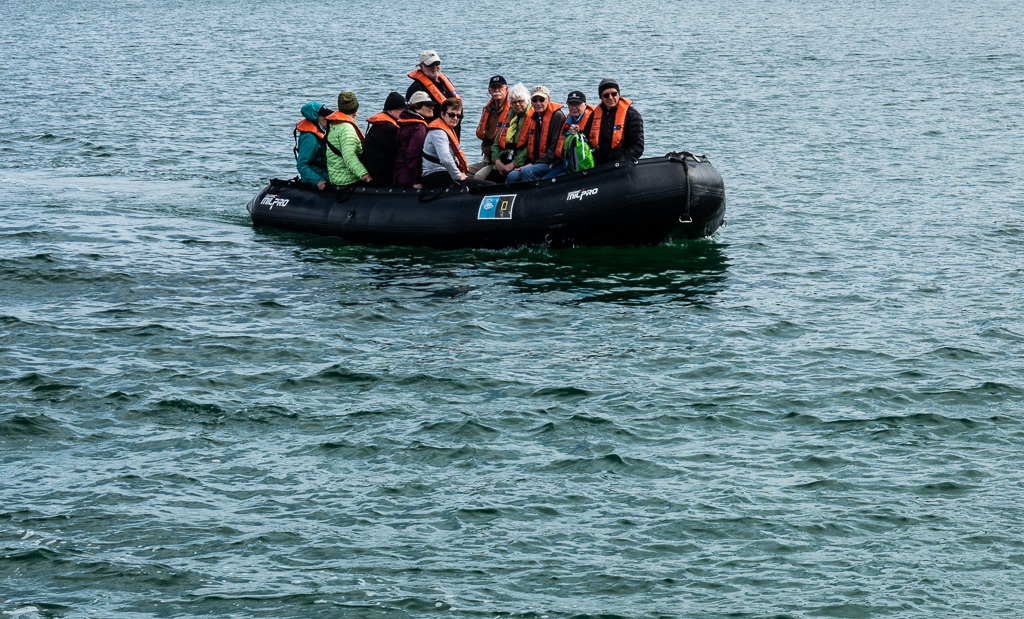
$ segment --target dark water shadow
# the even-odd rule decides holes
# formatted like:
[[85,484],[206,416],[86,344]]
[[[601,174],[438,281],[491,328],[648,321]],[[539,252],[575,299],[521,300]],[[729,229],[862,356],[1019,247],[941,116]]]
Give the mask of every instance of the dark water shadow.
[[728,244],[711,239],[677,241],[652,247],[615,247],[559,249],[525,248],[502,250],[438,250],[408,247],[375,247],[349,244],[334,238],[275,231],[269,231],[266,237],[286,240],[295,247],[297,260],[306,262],[356,265],[363,284],[379,291],[401,291],[406,299],[411,293],[423,298],[456,298],[491,288],[506,287],[524,295],[545,295],[549,303],[578,304],[595,302],[625,304],[670,303],[707,304],[727,286],[729,262]]

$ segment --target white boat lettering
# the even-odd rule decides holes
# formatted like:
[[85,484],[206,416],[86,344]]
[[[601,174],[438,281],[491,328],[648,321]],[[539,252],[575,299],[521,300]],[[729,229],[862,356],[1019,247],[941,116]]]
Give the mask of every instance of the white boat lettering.
[[267,210],[271,210],[275,207],[286,207],[290,200],[282,198],[278,195],[272,194],[268,194],[263,199],[260,204],[270,207]]
[[598,188],[591,189],[585,189],[573,191],[569,192],[566,199],[567,201],[576,200],[581,200],[586,197],[594,195],[598,193]]

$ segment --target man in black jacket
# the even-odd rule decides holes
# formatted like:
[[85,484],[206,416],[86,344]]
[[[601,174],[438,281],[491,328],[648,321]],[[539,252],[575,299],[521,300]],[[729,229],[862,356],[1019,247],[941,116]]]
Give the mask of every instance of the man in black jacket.
[[639,159],[644,151],[644,133],[642,117],[630,100],[621,97],[618,84],[614,80],[605,78],[599,85],[600,105],[596,107],[584,131],[591,146],[596,148],[594,152],[595,165]]
[[397,92],[391,92],[387,98],[382,112],[374,115],[367,119],[369,124],[363,144],[363,154],[361,159],[369,174],[376,184],[391,184],[394,172],[397,151],[398,117],[406,107],[405,99]]

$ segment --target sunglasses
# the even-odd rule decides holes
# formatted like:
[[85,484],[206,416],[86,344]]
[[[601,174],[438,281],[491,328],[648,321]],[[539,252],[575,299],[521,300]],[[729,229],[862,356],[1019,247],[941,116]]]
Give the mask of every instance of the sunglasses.
[[450,112],[447,112],[444,114],[450,118],[460,120],[463,118],[463,114],[458,114]]
[[532,98],[533,103],[534,102],[543,102],[547,100],[547,98],[542,96],[536,96]]
[[601,98],[609,98],[618,97],[620,93],[613,91],[607,91],[607,92],[600,94]]

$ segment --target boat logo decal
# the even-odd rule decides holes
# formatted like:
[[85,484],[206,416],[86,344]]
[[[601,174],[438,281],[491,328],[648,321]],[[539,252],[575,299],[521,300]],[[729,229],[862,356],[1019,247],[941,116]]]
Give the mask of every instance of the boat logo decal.
[[269,206],[268,210],[272,210],[275,206],[284,208],[289,203],[289,199],[282,198],[278,195],[274,194],[267,194],[260,203],[262,205]]
[[505,195],[486,196],[481,201],[478,213],[478,219],[511,219],[514,202],[517,194]]
[[583,189],[569,192],[567,196],[566,201],[577,200],[581,200],[586,197],[598,194],[598,188],[594,188],[592,189]]

